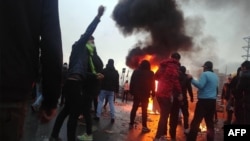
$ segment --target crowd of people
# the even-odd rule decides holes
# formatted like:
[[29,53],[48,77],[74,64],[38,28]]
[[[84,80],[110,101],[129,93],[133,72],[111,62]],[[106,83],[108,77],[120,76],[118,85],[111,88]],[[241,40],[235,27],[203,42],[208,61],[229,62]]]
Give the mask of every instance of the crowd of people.
[[[65,119],[68,117],[67,124],[67,141],[84,140],[93,141],[91,107],[94,102],[94,119],[97,121],[101,120],[104,99],[110,106],[110,123],[115,123],[115,108],[114,103],[116,94],[119,92],[119,74],[114,65],[114,61],[111,57],[107,63],[105,69],[102,60],[99,56],[94,42],[95,38],[92,35],[97,27],[105,10],[104,6],[99,6],[97,14],[87,28],[84,34],[72,45],[72,49],[68,64],[62,62],[62,45],[58,9],[58,1],[44,0],[42,4],[37,1],[28,1],[24,4],[17,2],[6,1],[2,7],[7,14],[1,14],[1,19],[4,19],[1,35],[5,39],[0,41],[5,45],[1,49],[0,118],[0,140],[7,141],[21,141],[23,134],[24,120],[26,116],[29,97],[35,88],[37,94],[36,100],[31,106],[32,110],[39,113],[39,117],[42,122],[46,123],[56,118],[49,141],[60,141],[59,133]],[[214,128],[214,116],[216,112],[216,101],[218,93],[219,78],[213,71],[213,62],[207,60],[203,66],[203,71],[198,80],[194,79],[192,75],[186,73],[186,67],[180,63],[181,55],[177,52],[172,52],[168,58],[160,62],[158,70],[154,73],[148,60],[142,60],[139,65],[133,72],[130,81],[130,86],[126,80],[122,101],[127,102],[127,97],[130,93],[133,97],[133,103],[130,115],[129,129],[133,130],[137,110],[141,105],[142,115],[142,133],[147,133],[151,131],[147,125],[147,109],[150,96],[155,98],[159,106],[159,110],[160,116],[154,141],[166,141],[168,132],[172,140],[176,140],[176,130],[178,122],[179,111],[183,112],[184,122],[184,132],[187,141],[195,141],[199,130],[199,125],[204,118],[207,129],[207,141],[213,141],[215,133]],[[229,78],[222,91],[222,97],[226,102],[227,119],[224,124],[250,124],[250,103],[250,61],[244,61],[238,69],[236,76]],[[189,125],[189,120],[188,97],[190,97],[190,102],[194,102],[194,96],[191,84],[198,89],[197,96],[198,100],[195,107],[194,116]],[[83,116],[86,124],[86,132],[78,136],[76,134],[78,117]],[[61,95],[60,106],[63,106],[61,111],[57,114],[57,105]],[[155,81],[158,81],[157,91],[155,91]],[[235,120],[231,120],[234,115]],[[17,22],[22,24],[14,24]]]

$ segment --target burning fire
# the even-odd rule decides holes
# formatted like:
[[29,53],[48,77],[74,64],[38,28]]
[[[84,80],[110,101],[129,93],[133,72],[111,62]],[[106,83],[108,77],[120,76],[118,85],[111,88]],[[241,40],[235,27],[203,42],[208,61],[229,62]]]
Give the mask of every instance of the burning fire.
[[[153,108],[153,100],[154,99],[150,98],[149,99],[147,110],[152,112]],[[158,81],[155,81],[155,93],[157,91],[158,85]]]
[[201,131],[202,132],[206,132],[207,131],[207,127],[206,127],[205,123],[201,123],[199,127]]
[[[154,110],[153,109],[153,99],[151,98],[149,98],[148,108],[146,108],[150,111]],[[151,64],[151,70],[155,73],[158,69],[158,65],[154,64]],[[146,55],[144,59],[147,60],[152,63],[150,60],[154,57],[151,55]],[[158,85],[158,81],[155,81],[155,93],[157,91]]]

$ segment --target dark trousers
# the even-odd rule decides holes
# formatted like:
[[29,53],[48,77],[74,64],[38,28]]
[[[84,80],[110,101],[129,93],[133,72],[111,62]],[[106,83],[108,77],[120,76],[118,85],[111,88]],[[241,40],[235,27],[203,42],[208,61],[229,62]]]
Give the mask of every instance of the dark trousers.
[[86,83],[84,87],[86,87],[86,94],[87,94],[92,97],[90,97],[91,99],[91,108],[92,106],[92,102],[94,106],[94,111],[96,115],[98,103],[98,96],[100,92],[100,88],[101,84],[100,86],[100,81],[96,79],[89,79]]
[[175,139],[176,137],[176,130],[178,123],[179,116],[179,112],[182,102],[179,102],[177,98],[174,98],[170,114],[169,126],[170,126],[169,132],[172,139]]
[[1,100],[0,105],[0,140],[3,141],[20,141],[23,135],[23,131],[24,123],[26,115],[27,109],[27,103],[26,101],[22,102],[2,102]]
[[122,101],[123,103],[124,101],[127,102],[129,91],[128,90],[124,90]]
[[155,138],[160,138],[162,136],[167,135],[167,122],[171,111],[172,105],[171,98],[159,97],[157,97],[157,100],[159,104],[160,108],[160,118],[158,124],[157,130]]
[[184,129],[188,129],[189,127],[189,114],[188,107],[189,109],[188,104],[188,100],[183,100],[183,104],[181,104],[180,108],[181,106],[181,110],[183,115]]
[[[106,107],[108,103],[108,98],[106,96],[105,101],[105,103],[103,107],[106,108]],[[114,100],[113,100],[115,104],[115,98],[116,96],[114,94]]]
[[235,112],[234,115],[235,113],[235,118],[236,120],[234,124],[244,124],[245,123],[244,120],[245,122],[244,117],[245,111],[244,110],[243,101],[238,99],[235,99],[235,103],[234,108]]
[[134,124],[135,116],[136,116],[136,112],[141,102],[142,116],[142,125],[143,127],[147,127],[147,110],[148,102],[148,98],[143,98],[135,96],[134,95],[132,110],[131,108],[130,119],[130,123],[131,125]]
[[67,116],[69,116],[69,118],[67,124],[67,140],[70,141],[75,141],[78,116],[83,112],[86,122],[87,129],[87,133],[91,134],[92,132],[92,124],[90,112],[90,103],[86,101],[90,101],[86,98],[86,94],[83,91],[83,85],[81,81],[67,80],[66,83],[63,88],[63,92],[65,96],[65,104],[62,110],[58,115],[55,122],[52,132],[51,136],[55,138],[58,138],[60,130],[64,121]]
[[207,129],[207,141],[214,141],[214,123],[213,121],[214,115],[216,108],[216,100],[214,99],[199,99],[196,105],[196,106],[193,119],[190,126],[190,131],[187,137],[187,141],[196,141],[197,135],[199,130],[200,122],[201,124],[203,117],[205,120],[205,121]]

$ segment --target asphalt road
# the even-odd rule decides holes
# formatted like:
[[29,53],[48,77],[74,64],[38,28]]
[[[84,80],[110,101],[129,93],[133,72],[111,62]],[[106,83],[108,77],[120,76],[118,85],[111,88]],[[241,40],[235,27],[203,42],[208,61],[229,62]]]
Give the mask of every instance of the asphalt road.
[[[116,112],[116,119],[114,124],[110,124],[109,106],[107,111],[103,111],[102,117],[101,117],[99,122],[93,121],[93,131],[94,141],[153,141],[156,131],[159,118],[159,115],[152,114],[148,114],[148,127],[152,130],[148,133],[141,133],[141,110],[139,107],[137,114],[136,120],[138,124],[135,128],[129,130],[129,120],[130,112],[132,104],[132,100],[127,103],[122,103],[120,99],[117,98],[115,106]],[[26,120],[23,141],[48,141],[55,119],[50,122],[46,124],[41,124],[37,119],[37,115],[31,111],[29,106],[28,110],[29,109]],[[224,118],[224,113],[218,113],[219,122],[215,125],[216,134],[215,137],[215,141],[223,141],[223,130],[221,129]],[[186,140],[185,136],[183,132],[183,128],[180,123],[177,128],[177,136],[176,141],[184,141]],[[84,120],[79,120],[77,130],[77,135],[84,133],[85,127]],[[66,120],[63,125],[61,130],[60,135],[63,141],[66,141],[67,134],[66,133]],[[206,141],[206,132],[202,132],[197,136],[197,141]],[[193,116],[193,110],[195,106],[195,102],[189,104],[190,110],[190,122]],[[60,106],[57,110],[61,110]],[[204,126],[206,125],[203,123],[201,124]]]

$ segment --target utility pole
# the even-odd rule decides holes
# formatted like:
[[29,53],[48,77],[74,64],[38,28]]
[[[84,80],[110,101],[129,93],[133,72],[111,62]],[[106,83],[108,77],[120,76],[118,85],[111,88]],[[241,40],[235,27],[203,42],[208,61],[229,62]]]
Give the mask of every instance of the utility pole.
[[241,56],[247,60],[250,58],[250,36],[242,38],[247,42],[247,46],[243,46],[242,48],[248,53],[245,55],[243,55]]

